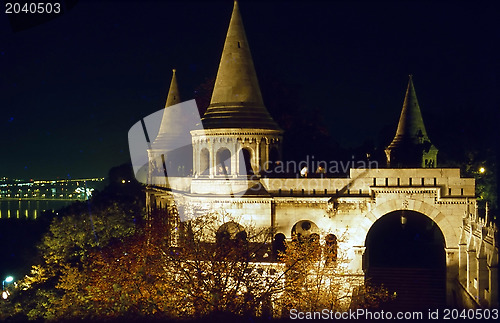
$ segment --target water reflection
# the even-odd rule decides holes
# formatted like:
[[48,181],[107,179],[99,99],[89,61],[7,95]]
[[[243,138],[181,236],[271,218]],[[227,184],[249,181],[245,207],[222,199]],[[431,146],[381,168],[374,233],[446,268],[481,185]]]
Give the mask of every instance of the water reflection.
[[18,219],[37,219],[41,213],[47,210],[57,210],[64,207],[69,205],[75,201],[69,200],[4,200],[0,199],[0,219],[6,219],[14,217]]

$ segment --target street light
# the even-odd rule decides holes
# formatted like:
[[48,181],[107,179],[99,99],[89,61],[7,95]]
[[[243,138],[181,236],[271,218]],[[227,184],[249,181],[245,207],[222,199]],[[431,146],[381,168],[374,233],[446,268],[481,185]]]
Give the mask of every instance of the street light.
[[7,276],[2,282],[2,297],[4,300],[8,298],[10,294],[5,288],[5,283],[9,283],[13,282],[14,278],[11,276]]
[[483,174],[483,172],[484,174],[486,170],[485,167],[480,167],[479,169],[479,173]]

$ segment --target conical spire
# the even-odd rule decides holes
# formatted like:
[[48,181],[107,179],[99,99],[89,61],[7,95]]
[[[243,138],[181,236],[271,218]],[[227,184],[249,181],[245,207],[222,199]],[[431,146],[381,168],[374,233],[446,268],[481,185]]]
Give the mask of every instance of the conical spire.
[[[176,74],[176,69],[172,69],[172,78],[165,106],[165,109],[168,107],[176,104],[180,103],[180,98],[177,81]],[[164,133],[170,128],[169,122],[170,122],[167,111],[165,110],[160,127],[159,132],[159,134]]]
[[389,165],[393,167],[399,166],[400,167],[436,167],[437,149],[431,143],[426,131],[413,83],[412,75],[409,75],[409,81],[396,133],[392,143],[385,149]]
[[390,146],[392,146],[398,142],[407,138],[416,144],[420,144],[425,141],[429,141],[418,102],[412,79],[412,75],[409,75],[409,81],[397,129],[396,135]]
[[247,128],[280,129],[270,115],[264,105],[256,73],[237,2],[235,1],[220,63],[210,104],[202,120],[204,128]]
[[168,107],[175,105],[181,102],[179,92],[176,75],[176,69],[173,69],[172,77],[163,115],[158,134],[156,138],[153,143],[153,148],[158,149],[165,149],[171,146],[171,141],[176,137],[184,135],[185,130],[179,127],[183,126],[178,123],[178,111],[171,111]]

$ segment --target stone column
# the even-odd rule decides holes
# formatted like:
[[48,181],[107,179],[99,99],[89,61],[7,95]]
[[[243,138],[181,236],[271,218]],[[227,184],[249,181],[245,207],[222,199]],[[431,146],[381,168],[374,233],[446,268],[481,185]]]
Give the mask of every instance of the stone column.
[[192,152],[193,156],[193,172],[192,176],[197,179],[200,172],[200,166],[199,159],[201,151],[201,149],[199,149],[199,143],[196,139],[192,144],[193,150]]
[[259,174],[259,172],[261,168],[260,162],[261,158],[260,149],[260,140],[257,138],[255,138],[256,143],[255,154],[255,162],[252,166],[254,174]]
[[476,252],[474,244],[474,238],[472,234],[471,235],[467,252],[467,282],[466,287],[468,292],[473,295],[476,295],[476,289],[474,283],[474,282],[477,277],[476,278],[477,270],[477,261]]
[[489,308],[499,308],[498,293],[498,252],[494,248],[490,251],[493,253],[488,261],[489,283]]
[[209,159],[209,176],[210,178],[214,178],[216,170],[216,161],[215,146],[212,141],[211,146],[210,143],[210,138],[207,142],[207,145],[209,145],[209,154],[210,152]]
[[355,274],[363,274],[363,256],[366,250],[366,246],[353,246],[354,256],[351,262],[351,267],[353,271],[352,273]]
[[490,308],[497,308],[499,307],[498,296],[498,263],[496,266],[492,267],[493,266],[488,266],[489,276],[489,293],[490,291],[489,300],[489,304],[488,304]]
[[264,138],[264,144],[265,142],[264,151],[264,159],[262,165],[262,169],[265,170],[268,170],[266,169],[265,169],[266,163],[267,162],[269,161],[269,157],[270,149],[269,140],[268,138]]
[[238,160],[239,162],[238,143],[236,138],[233,138],[234,142],[232,146],[232,149],[234,153],[232,153],[231,160],[231,174],[233,178],[236,178],[239,173]]
[[465,287],[467,284],[466,285],[467,279],[467,246],[466,242],[467,240],[466,233],[464,229],[462,229],[462,231],[459,245],[458,264],[458,278],[460,283]]
[[447,306],[451,307],[456,306],[455,301],[453,298],[453,291],[456,289],[458,280],[459,272],[459,248],[445,248],[446,260],[446,302]]
[[[485,291],[489,286],[489,274],[487,266],[487,261],[484,246],[480,246],[479,250],[480,250],[477,256],[477,275],[476,273],[478,283],[477,284],[477,300],[483,307],[485,304]],[[481,245],[485,242],[481,241]]]

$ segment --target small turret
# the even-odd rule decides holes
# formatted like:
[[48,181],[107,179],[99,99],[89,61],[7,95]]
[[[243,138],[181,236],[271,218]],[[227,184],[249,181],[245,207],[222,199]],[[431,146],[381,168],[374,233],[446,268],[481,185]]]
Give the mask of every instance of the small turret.
[[148,152],[150,161],[150,174],[151,178],[155,176],[186,176],[191,172],[192,166],[192,147],[190,141],[191,120],[183,108],[175,105],[181,103],[175,69],[173,69],[173,74],[163,113],[159,131]]
[[431,143],[427,134],[413,84],[412,75],[410,75],[406,94],[395,137],[391,143],[385,150],[388,166],[396,168],[412,167],[433,168],[437,166],[437,157],[438,149]]

